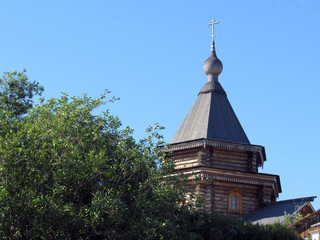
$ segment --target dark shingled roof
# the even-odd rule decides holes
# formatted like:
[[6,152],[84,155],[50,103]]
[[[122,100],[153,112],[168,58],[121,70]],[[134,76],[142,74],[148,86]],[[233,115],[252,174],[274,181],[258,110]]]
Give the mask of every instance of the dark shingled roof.
[[298,211],[302,208],[307,204],[308,204],[314,200],[315,196],[311,197],[309,197],[303,198],[293,199],[282,201],[276,202],[268,205],[261,209],[251,213],[244,216],[243,215],[243,220],[249,222],[256,224],[264,225],[273,223],[277,222],[279,223],[283,223],[285,214],[286,212],[289,216],[291,215]]
[[171,144],[203,138],[250,144],[250,143],[240,123],[229,102],[226,94],[220,83],[216,80],[209,80],[201,90],[196,101],[187,115],[183,122],[170,142]]

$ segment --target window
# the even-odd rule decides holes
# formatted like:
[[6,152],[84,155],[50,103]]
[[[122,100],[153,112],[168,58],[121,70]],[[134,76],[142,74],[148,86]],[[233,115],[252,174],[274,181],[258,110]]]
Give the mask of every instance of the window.
[[239,208],[238,201],[238,197],[234,195],[231,195],[230,198],[230,206],[231,210],[238,210]]
[[230,213],[241,214],[242,202],[242,194],[239,190],[235,189],[228,192],[228,213]]

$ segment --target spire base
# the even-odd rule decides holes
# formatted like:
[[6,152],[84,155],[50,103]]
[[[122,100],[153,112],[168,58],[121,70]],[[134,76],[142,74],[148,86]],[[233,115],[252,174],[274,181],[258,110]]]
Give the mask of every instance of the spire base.
[[218,81],[218,76],[217,75],[209,74],[208,77],[208,82],[213,81]]

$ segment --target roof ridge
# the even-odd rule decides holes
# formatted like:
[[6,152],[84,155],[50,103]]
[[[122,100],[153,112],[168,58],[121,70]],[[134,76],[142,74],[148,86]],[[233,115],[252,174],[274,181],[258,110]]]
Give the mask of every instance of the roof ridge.
[[266,204],[266,206],[269,206],[277,204],[281,204],[291,202],[295,202],[306,201],[310,202],[314,201],[315,198],[317,198],[317,196],[312,196],[308,197],[305,197],[292,199],[282,200],[283,201],[278,201],[271,203]]

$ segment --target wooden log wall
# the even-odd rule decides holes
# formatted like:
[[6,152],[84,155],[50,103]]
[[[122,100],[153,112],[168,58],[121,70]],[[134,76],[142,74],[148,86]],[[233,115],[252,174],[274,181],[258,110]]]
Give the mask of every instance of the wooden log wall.
[[[206,211],[211,211],[215,210],[225,214],[234,214],[232,213],[228,213],[228,196],[231,190],[236,190],[241,193],[241,214],[244,215],[262,208],[267,203],[275,201],[274,192],[272,188],[267,186],[232,182],[220,180],[216,180],[204,181],[199,179],[188,181],[186,188],[193,192],[204,200],[204,206],[201,208]],[[203,166],[215,169],[221,169],[238,172],[249,173],[257,173],[258,169],[259,153],[242,150],[235,150],[213,147],[196,147],[191,149],[185,149],[173,152],[172,156],[175,160],[176,166],[176,170],[190,169]],[[196,185],[194,181],[198,182]]]
[[252,153],[253,152],[241,151],[232,151],[225,149],[221,149],[215,148],[213,151],[212,164],[210,165],[214,168],[216,168],[230,170],[245,172],[257,172],[257,167],[256,154]]
[[[272,189],[269,187],[264,187],[256,185],[241,184],[222,181],[211,181],[210,183],[199,181],[196,187],[193,188],[196,192],[196,194],[204,200],[204,205],[202,209],[208,211],[216,211],[220,212],[224,214],[228,214],[228,195],[231,191],[235,190],[241,193],[242,203],[241,210],[242,208],[241,214],[244,215],[262,208],[260,198],[261,194],[261,190],[263,187],[263,199],[264,203],[268,203],[271,201]],[[192,189],[192,183],[190,181],[188,189]]]
[[242,214],[247,214],[256,210],[260,209],[259,199],[258,196],[259,186],[243,184],[237,184],[219,181],[215,181],[215,189],[216,193],[214,201],[215,201],[215,205],[214,208],[218,211],[227,214],[228,212],[228,196],[229,192],[236,189],[240,192],[241,192],[242,204]]
[[178,151],[173,153],[173,158],[175,159],[175,163],[176,165],[175,169],[179,170],[180,169],[188,168],[193,167],[200,166],[198,151],[197,149],[190,149],[188,150]]
[[175,159],[176,167],[177,170],[199,166],[204,166],[216,168],[221,169],[231,170],[245,172],[258,172],[258,168],[257,161],[258,156],[257,153],[245,151],[240,151],[226,149],[216,148],[198,148],[178,151],[173,154],[173,158]]

